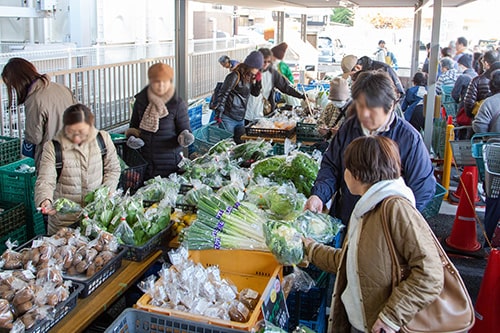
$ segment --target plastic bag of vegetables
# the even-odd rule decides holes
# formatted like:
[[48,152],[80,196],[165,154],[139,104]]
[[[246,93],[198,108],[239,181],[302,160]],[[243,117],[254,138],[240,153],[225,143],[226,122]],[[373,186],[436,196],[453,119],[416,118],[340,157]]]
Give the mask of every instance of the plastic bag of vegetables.
[[209,186],[204,184],[202,184],[198,181],[193,181],[193,188],[186,193],[184,197],[184,201],[186,204],[196,206],[202,196],[210,196],[214,194],[214,193],[213,189]]
[[265,194],[265,198],[267,202],[267,206],[272,216],[277,219],[289,220],[293,220],[296,216],[302,212],[307,198],[302,194],[297,192],[292,182],[288,182],[280,186],[272,186]]
[[306,237],[311,238],[320,243],[329,243],[333,240],[340,230],[344,227],[341,220],[334,218],[327,214],[319,213],[314,213],[308,210],[299,215],[294,222],[294,226]]
[[69,214],[78,213],[82,211],[82,207],[77,203],[68,199],[64,198],[60,198],[56,199],[53,205],[56,211],[62,214]]
[[264,233],[266,244],[271,252],[281,264],[288,265],[294,265],[300,263],[303,259],[304,254],[303,249],[302,236],[298,230],[296,229],[289,223],[281,221],[270,221],[264,225]]
[[118,239],[119,243],[125,244],[128,245],[135,245],[134,232],[127,222],[124,217],[122,217],[118,225],[115,229],[113,233],[114,236]]

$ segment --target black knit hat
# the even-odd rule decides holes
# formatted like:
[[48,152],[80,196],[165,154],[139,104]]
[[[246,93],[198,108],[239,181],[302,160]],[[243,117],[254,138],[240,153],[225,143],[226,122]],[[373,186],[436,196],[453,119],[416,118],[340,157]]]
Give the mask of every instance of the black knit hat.
[[462,65],[467,68],[472,68],[472,55],[470,54],[465,53],[458,59],[457,63]]

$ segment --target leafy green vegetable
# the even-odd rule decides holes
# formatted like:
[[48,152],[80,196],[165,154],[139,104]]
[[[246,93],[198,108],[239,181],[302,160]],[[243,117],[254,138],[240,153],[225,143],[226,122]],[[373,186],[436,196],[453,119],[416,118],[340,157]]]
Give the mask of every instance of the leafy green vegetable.
[[208,196],[213,195],[213,190],[210,186],[202,184],[196,187],[195,187],[187,192],[184,197],[184,200],[186,204],[196,206],[202,196]]
[[236,146],[232,149],[233,155],[234,160],[250,161],[257,161],[262,159],[269,155],[269,151],[271,151],[272,147],[270,143],[263,140],[259,140],[255,141],[249,141],[245,143],[240,144]]
[[295,227],[306,237],[311,238],[320,243],[330,243],[343,227],[341,220],[334,218],[327,214],[319,213],[314,213],[308,210],[306,210],[297,217],[294,223]]
[[217,142],[214,146],[209,149],[208,154],[209,155],[217,154],[227,152],[232,149],[235,145],[235,144],[232,138],[228,139],[227,139]]
[[281,264],[288,265],[292,265],[300,263],[303,259],[304,254],[303,250],[302,235],[288,223],[280,221],[269,221],[264,228],[264,232],[266,243],[272,253]]
[[60,213],[65,214],[78,213],[82,211],[82,210],[81,206],[77,203],[65,198],[57,198],[53,205],[56,211]]
[[313,186],[319,170],[319,166],[317,162],[313,159],[307,155],[303,153],[297,153],[293,159],[291,163],[291,170],[293,170],[292,179],[298,191],[309,197],[311,189]]
[[273,157],[269,157],[262,160],[253,164],[252,169],[253,167],[253,173],[254,177],[268,177],[273,175],[278,172],[282,169],[286,162],[286,158],[283,156],[275,156]]
[[270,212],[278,219],[290,220],[295,218],[303,209],[306,199],[304,195],[297,192],[292,183],[286,183],[280,186],[272,186],[265,194],[265,196]]

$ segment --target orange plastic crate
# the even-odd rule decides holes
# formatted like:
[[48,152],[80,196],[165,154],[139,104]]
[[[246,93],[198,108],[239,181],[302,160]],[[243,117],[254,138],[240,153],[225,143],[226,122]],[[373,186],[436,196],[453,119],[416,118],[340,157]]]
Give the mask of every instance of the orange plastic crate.
[[261,297],[255,309],[252,313],[248,322],[243,323],[218,319],[150,305],[151,297],[145,294],[140,298],[136,304],[136,308],[166,315],[203,323],[241,330],[249,331],[253,329],[258,321],[263,318],[261,309],[263,301],[262,295],[269,284],[272,288],[276,276],[282,277],[282,267],[276,260],[272,254],[268,252],[239,250],[197,250],[195,251],[189,251],[190,259],[197,263],[201,263],[204,267],[215,266],[219,266],[221,273],[221,277],[229,280],[235,284],[239,291],[245,288],[250,288],[258,292]]

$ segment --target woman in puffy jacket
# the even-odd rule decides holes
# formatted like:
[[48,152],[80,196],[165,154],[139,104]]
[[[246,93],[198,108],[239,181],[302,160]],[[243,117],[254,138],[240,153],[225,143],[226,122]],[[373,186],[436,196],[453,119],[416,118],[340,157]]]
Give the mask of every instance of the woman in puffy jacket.
[[216,98],[217,102],[215,109],[215,118],[217,122],[223,124],[223,128],[232,133],[233,133],[235,142],[240,143],[240,137],[244,130],[246,109],[250,94],[257,96],[259,95],[261,86],[255,83],[261,80],[261,74],[259,70],[263,67],[263,54],[257,51],[252,51],[246,58],[243,63],[241,63],[230,73],[226,76],[222,86]]
[[[96,189],[102,185],[106,185],[113,190],[117,187],[121,171],[115,147],[108,133],[104,131],[98,131],[94,126],[94,116],[88,107],[82,104],[75,104],[66,109],[63,115],[63,127],[53,139],[59,143],[62,165],[59,176],[56,166],[56,151],[53,141],[48,141],[43,148],[38,175],[35,186],[35,204],[41,208],[43,213],[49,215],[48,224],[48,234],[55,234],[59,228],[70,225],[76,222],[78,214],[58,214],[52,206],[55,199],[66,198],[82,205],[86,194]],[[99,132],[101,136],[107,153],[102,154],[97,137]]]

